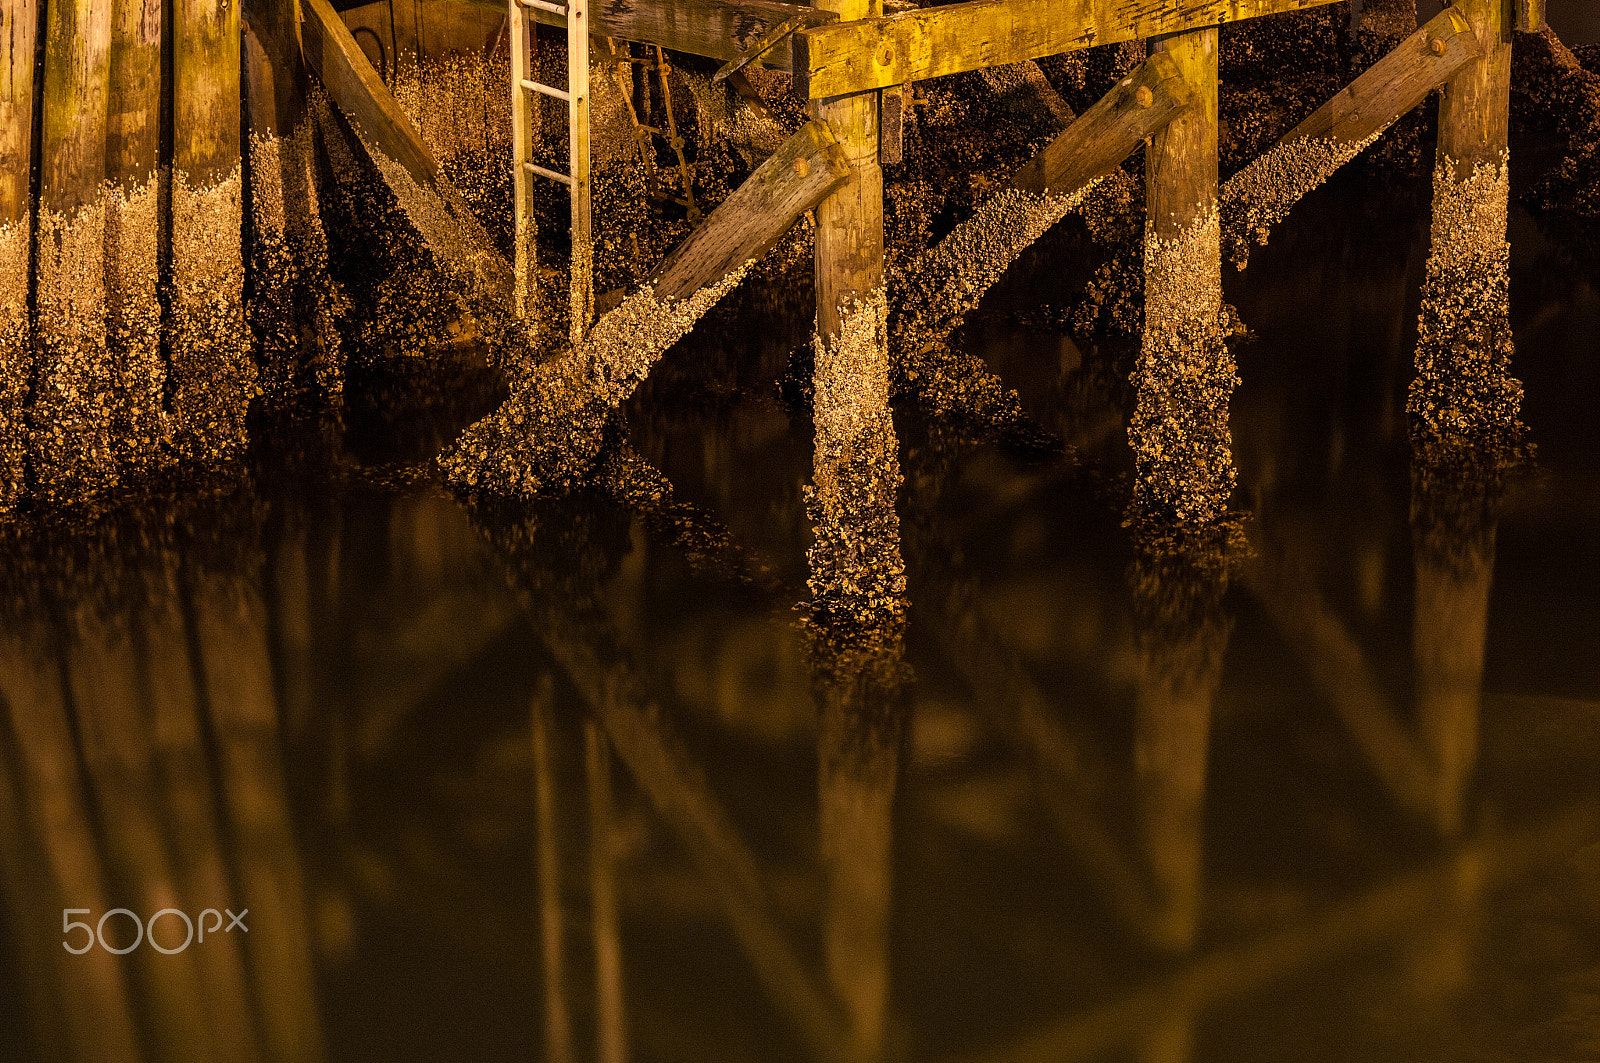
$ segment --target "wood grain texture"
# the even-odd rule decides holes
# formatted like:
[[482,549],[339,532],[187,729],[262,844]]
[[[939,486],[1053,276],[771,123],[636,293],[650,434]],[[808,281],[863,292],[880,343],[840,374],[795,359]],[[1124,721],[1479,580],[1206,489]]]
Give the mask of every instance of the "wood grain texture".
[[0,5],[0,226],[16,223],[29,216],[29,176],[32,148],[35,44],[41,0],[5,0]]
[[[605,0],[589,10],[590,35],[654,43],[668,49],[725,61],[736,59],[778,25],[791,18],[803,17],[819,25],[833,21],[837,15],[807,6],[767,0]],[[791,70],[792,50],[786,41],[766,52],[755,65],[786,71]],[[543,10],[527,9],[527,14],[543,25],[566,28],[565,17]],[[463,7],[488,7],[503,15],[506,5],[492,0],[458,0]],[[428,6],[433,7],[454,6],[449,0]]]
[[[1068,194],[1116,167],[1148,137],[1153,135],[1197,101],[1169,54],[1156,53],[1112,89],[1015,174],[1012,184],[1019,189],[1041,193]],[[1148,103],[1140,102],[1140,89],[1148,90]]]
[[847,179],[848,169],[844,155],[826,123],[815,120],[804,126],[771,156],[690,235],[658,268],[654,291],[659,298],[681,299],[721,278],[732,269],[759,258],[772,248],[804,212],[813,208]]
[[1458,178],[1466,178],[1478,163],[1498,163],[1508,149],[1512,21],[1511,0],[1460,0],[1454,5],[1473,22],[1481,52],[1479,58],[1463,66],[1446,86],[1439,107],[1438,159],[1450,161]]
[[67,215],[95,199],[106,174],[105,162],[111,23],[111,0],[59,0],[47,6],[46,49],[43,67],[43,114],[41,153],[41,206]]
[[[1411,35],[1281,139],[1283,143],[1319,137],[1341,144],[1356,144],[1367,140],[1422,103],[1427,95],[1449,80],[1461,67],[1483,55],[1472,24],[1459,7],[1448,8]],[[1441,54],[1434,53],[1434,41],[1443,49]]]
[[350,119],[363,139],[401,165],[420,186],[434,187],[440,178],[438,164],[347,28],[327,0],[302,0],[303,21],[302,28],[303,53],[307,63],[320,79],[332,99]]
[[174,21],[171,43],[173,55],[174,168],[186,174],[192,187],[204,186],[231,174],[240,162],[241,44],[239,6],[231,0],[172,0]]
[[1152,137],[1147,153],[1147,216],[1156,236],[1165,239],[1189,229],[1197,218],[1214,209],[1217,199],[1218,163],[1218,34],[1214,27],[1166,39],[1153,45],[1168,55],[1193,93],[1193,102]]
[[157,169],[160,134],[161,88],[161,48],[163,17],[161,0],[113,0],[107,132],[107,179],[128,189],[149,180]]
[[1542,31],[1546,24],[1546,0],[1515,0],[1515,28],[1520,32],[1537,33]]
[[806,82],[809,98],[825,98],[1047,56],[1099,45],[1169,34],[1217,24],[1323,6],[1336,0],[973,0],[967,3],[938,6],[878,19],[834,23],[795,34],[793,69]]

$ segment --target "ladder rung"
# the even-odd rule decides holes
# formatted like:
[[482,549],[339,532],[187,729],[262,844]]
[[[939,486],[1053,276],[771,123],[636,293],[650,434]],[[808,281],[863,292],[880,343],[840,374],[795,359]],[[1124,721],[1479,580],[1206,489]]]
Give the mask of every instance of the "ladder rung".
[[531,162],[524,162],[523,166],[529,171],[566,185],[570,187],[573,183],[572,178],[568,175],[547,169]]
[[570,92],[532,81],[528,79],[522,79],[520,83],[523,89],[544,94],[570,103],[571,97]]
[[523,5],[529,7],[547,11],[565,17],[568,12],[567,5],[549,2],[549,0],[517,0]]

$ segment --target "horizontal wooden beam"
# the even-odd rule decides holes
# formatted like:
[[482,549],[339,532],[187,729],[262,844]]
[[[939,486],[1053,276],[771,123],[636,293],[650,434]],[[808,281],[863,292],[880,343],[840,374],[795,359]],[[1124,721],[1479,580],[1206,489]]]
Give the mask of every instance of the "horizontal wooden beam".
[[832,23],[795,34],[793,69],[811,99],[827,98],[1052,55],[1088,47],[1174,33],[1222,23],[1324,6],[1337,0],[974,0],[966,3],[937,6],[877,19]]
[[722,278],[735,268],[757,260],[776,245],[803,212],[812,209],[845,180],[850,168],[827,123],[814,119],[782,145],[675,250],[660,264],[653,282],[657,299],[682,299]]
[[1194,102],[1194,93],[1169,55],[1157,52],[1111,89],[1014,176],[1013,187],[1039,193],[1069,194],[1117,166],[1146,139]]
[[[784,21],[798,16],[819,25],[838,19],[835,14],[777,0],[611,0],[588,8],[592,35],[652,43],[671,50],[724,61],[734,60]],[[756,64],[788,72],[791,68],[792,49],[786,40],[766,52]],[[539,23],[564,29],[567,23],[563,15],[535,8],[529,12]],[[468,4],[492,8],[503,14],[506,4],[493,0],[461,0]]]

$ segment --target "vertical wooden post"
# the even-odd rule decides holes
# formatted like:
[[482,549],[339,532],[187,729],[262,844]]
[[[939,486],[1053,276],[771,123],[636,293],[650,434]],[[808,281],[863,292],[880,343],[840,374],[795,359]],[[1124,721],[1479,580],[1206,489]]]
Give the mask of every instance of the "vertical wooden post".
[[30,193],[33,121],[35,44],[41,0],[6,0],[0,7],[0,514],[15,507],[25,487],[27,445],[24,406],[33,365],[27,304],[32,224]]
[[1235,481],[1227,405],[1237,381],[1236,367],[1221,334],[1220,232],[1217,199],[1218,30],[1213,26],[1152,41],[1151,50],[1168,54],[1196,96],[1192,105],[1151,139],[1146,156],[1147,216],[1144,245],[1145,319],[1142,347],[1133,377],[1139,399],[1128,432],[1136,460],[1135,504],[1154,517],[1188,523],[1208,523],[1223,516]]
[[[896,439],[888,405],[890,392],[883,262],[883,181],[879,155],[880,93],[870,92],[817,101],[814,115],[827,122],[850,168],[846,181],[816,207],[815,280],[817,299],[814,381],[814,480],[809,507],[817,532],[809,555],[813,596],[821,613],[898,613],[902,606],[904,567],[899,548],[896,498],[900,477]],[[881,0],[818,0],[815,6],[851,21],[881,14]]]
[[1430,442],[1492,437],[1508,440],[1518,434],[1522,387],[1509,373],[1513,344],[1509,320],[1509,246],[1507,242],[1509,97],[1511,68],[1512,0],[1462,0],[1457,6],[1473,22],[1482,56],[1464,65],[1444,89],[1440,104],[1430,251],[1425,275],[1416,369],[1407,404],[1415,428]]
[[240,14],[235,0],[173,0],[174,21],[172,36],[174,137],[171,203],[171,281],[169,329],[172,431],[180,459],[210,464],[240,455],[246,442],[245,417],[257,386],[243,310],[240,120]]
[[128,471],[144,470],[158,463],[162,450],[165,368],[160,347],[160,311],[157,295],[160,190],[159,167],[163,4],[158,0],[112,0],[106,176],[112,186],[107,219],[108,337],[116,374],[117,405],[114,419],[118,457]]
[[40,493],[45,499],[71,500],[116,484],[113,425],[112,364],[106,349],[105,200],[100,187],[105,179],[111,0],[58,0],[47,5],[46,43],[43,70],[41,166],[36,242],[39,361],[31,411],[33,460]]

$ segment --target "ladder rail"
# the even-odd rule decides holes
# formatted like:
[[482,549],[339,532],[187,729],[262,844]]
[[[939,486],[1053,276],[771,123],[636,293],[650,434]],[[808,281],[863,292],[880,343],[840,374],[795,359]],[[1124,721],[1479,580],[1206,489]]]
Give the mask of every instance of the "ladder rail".
[[[569,187],[572,255],[569,288],[569,321],[572,344],[579,347],[587,332],[594,311],[591,186],[589,43],[587,0],[570,0],[565,5],[543,0],[508,0],[512,39],[511,76],[516,237],[515,314],[525,320],[533,302],[531,286],[536,280],[536,226],[532,211],[532,178],[541,176]],[[535,20],[525,12],[529,8],[551,11],[566,18],[568,82],[566,90],[536,82],[533,72]],[[568,103],[569,165],[566,175],[534,163],[532,157],[532,138],[537,126],[537,96],[545,95]]]

